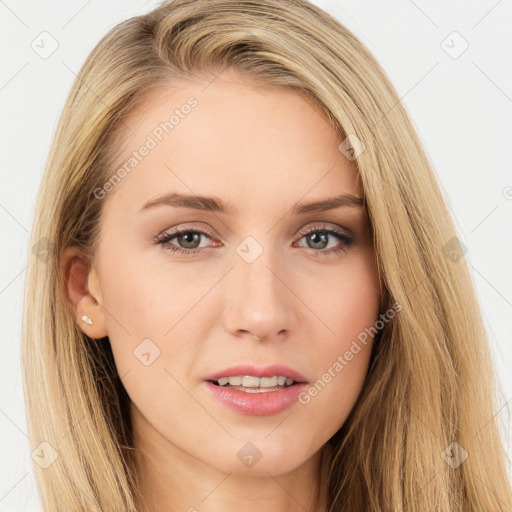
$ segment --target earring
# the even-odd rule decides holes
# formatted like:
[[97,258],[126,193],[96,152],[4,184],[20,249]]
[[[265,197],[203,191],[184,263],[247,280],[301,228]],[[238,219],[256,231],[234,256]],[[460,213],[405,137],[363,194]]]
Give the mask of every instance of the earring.
[[88,315],[83,315],[81,319],[83,322],[89,325],[91,325],[93,323],[92,319],[87,316]]

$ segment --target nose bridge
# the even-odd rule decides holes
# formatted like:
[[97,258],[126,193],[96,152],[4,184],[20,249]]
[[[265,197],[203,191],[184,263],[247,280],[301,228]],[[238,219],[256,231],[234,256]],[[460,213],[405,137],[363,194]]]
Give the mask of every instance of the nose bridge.
[[291,329],[294,318],[293,309],[293,295],[286,285],[290,275],[282,261],[276,253],[252,237],[247,237],[236,249],[233,255],[233,269],[230,273],[226,289],[229,296],[227,301],[230,305],[226,320],[228,330],[234,334],[238,334],[242,331],[247,331],[262,339]]

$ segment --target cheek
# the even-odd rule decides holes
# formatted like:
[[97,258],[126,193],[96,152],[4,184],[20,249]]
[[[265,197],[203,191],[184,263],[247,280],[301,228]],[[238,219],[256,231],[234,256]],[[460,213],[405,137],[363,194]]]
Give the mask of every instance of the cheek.
[[369,248],[365,247],[349,254],[339,265],[334,266],[328,265],[318,266],[313,275],[304,280],[302,285],[301,296],[307,298],[306,304],[316,313],[324,328],[319,331],[326,333],[323,337],[333,340],[326,344],[326,349],[324,353],[332,355],[332,350],[340,350],[367,327],[374,324],[378,317],[381,297],[378,272],[373,255]]
[[312,308],[318,311],[322,320],[330,329],[321,338],[317,335],[315,344],[317,348],[312,355],[317,373],[311,386],[304,392],[299,401],[299,407],[303,407],[308,416],[317,418],[316,425],[322,430],[322,434],[329,437],[335,433],[343,423],[352,409],[361,391],[368,369],[375,332],[375,324],[379,317],[380,295],[378,274],[372,258],[369,254],[368,257],[359,258],[331,273],[330,277],[317,275],[317,285],[309,296],[316,302]]
[[172,327],[176,320],[185,313],[187,305],[197,299],[194,292],[193,280],[185,279],[180,270],[180,266],[167,263],[162,259],[156,262],[140,251],[127,250],[117,254],[113,251],[103,264],[102,280],[103,304],[108,312],[106,316],[109,332],[115,333],[120,332],[129,337],[163,337]]
[[131,257],[118,256],[108,270],[104,266],[105,276],[102,281],[102,287],[109,337],[118,373],[132,402],[146,418],[157,419],[163,425],[176,425],[176,410],[186,414],[196,405],[180,383],[184,383],[183,376],[175,372],[175,368],[188,368],[193,360],[190,348],[190,336],[186,329],[189,319],[185,314],[198,299],[192,287],[186,288],[188,280],[184,279],[177,266],[162,266],[161,260],[157,266],[147,258],[138,258],[132,253]]
[[[109,338],[119,375],[130,375],[129,387],[135,391],[147,388],[154,380],[154,372],[163,372],[165,367],[183,351],[178,337],[174,337],[172,345],[168,343],[174,333],[173,326],[185,314],[187,305],[193,299],[187,300],[187,290],[179,280],[176,272],[169,268],[164,271],[161,264],[157,266],[146,258],[137,256],[137,252],[128,250],[118,252],[105,250],[102,265],[101,283],[103,303]],[[151,383],[147,380],[151,373]]]
[[[315,367],[319,369],[310,384],[299,397],[297,407],[302,410],[305,418],[315,418],[310,428],[315,429],[318,437],[328,439],[342,426],[353,408],[361,392],[366,376],[370,359],[373,342],[372,335],[365,333],[363,324],[354,322],[353,326],[346,326],[346,333],[339,337],[336,343],[325,343],[322,348],[321,355],[317,358]],[[374,325],[372,320],[367,326]]]

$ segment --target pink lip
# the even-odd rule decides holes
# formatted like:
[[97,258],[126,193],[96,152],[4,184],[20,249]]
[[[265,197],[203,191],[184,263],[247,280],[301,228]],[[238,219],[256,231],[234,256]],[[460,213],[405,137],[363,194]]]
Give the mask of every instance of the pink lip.
[[[242,365],[234,366],[207,376],[204,383],[209,391],[214,397],[227,406],[241,413],[250,415],[263,416],[275,414],[284,410],[297,401],[299,395],[307,386],[307,380],[303,375],[285,365],[277,364],[260,368],[249,365]],[[265,377],[282,376],[293,379],[295,383],[291,386],[274,391],[258,393],[249,393],[242,391],[218,386],[212,382],[224,377],[245,376]]]
[[297,401],[300,394],[307,387],[306,383],[295,384],[279,390],[260,393],[247,393],[243,391],[221,387],[216,385],[211,382],[204,382],[208,390],[214,397],[225,405],[243,414],[258,416],[266,416],[276,414],[286,409]]
[[210,375],[204,378],[205,381],[215,381],[222,377],[239,376],[272,377],[275,376],[282,376],[293,379],[297,383],[307,382],[307,379],[301,374],[285,365],[279,364],[275,364],[260,368],[249,365],[242,365],[234,366]]

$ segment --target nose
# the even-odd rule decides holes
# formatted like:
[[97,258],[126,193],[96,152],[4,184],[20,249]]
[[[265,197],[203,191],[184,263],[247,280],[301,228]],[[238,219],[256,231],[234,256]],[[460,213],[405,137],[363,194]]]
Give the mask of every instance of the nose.
[[273,339],[285,339],[294,329],[297,319],[294,308],[297,302],[292,291],[293,287],[291,272],[281,263],[270,257],[270,251],[264,251],[255,261],[248,263],[236,254],[234,258],[234,267],[229,274],[224,290],[226,294],[225,301],[228,305],[224,320],[226,330],[236,337],[244,337],[261,341]]

